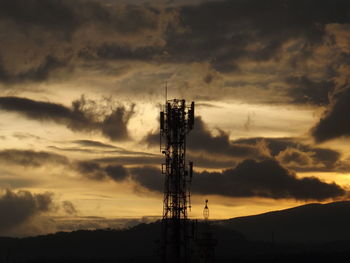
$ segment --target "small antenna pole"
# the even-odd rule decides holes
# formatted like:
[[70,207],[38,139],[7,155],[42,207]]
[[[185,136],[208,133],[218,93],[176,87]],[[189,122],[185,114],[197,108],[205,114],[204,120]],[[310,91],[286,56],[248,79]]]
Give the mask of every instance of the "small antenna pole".
[[165,91],[165,102],[167,102],[167,90],[168,90],[167,86],[167,82],[166,80]]

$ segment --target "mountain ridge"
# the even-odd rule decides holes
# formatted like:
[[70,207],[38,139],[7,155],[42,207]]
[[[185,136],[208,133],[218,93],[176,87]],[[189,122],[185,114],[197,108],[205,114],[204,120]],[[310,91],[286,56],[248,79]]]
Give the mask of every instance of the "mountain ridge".
[[250,216],[239,217],[218,221],[217,224],[242,233],[247,239],[257,241],[282,242],[329,242],[343,240],[350,240],[350,227],[347,226],[350,221],[350,201],[338,201],[324,204],[318,203],[313,203],[286,209],[268,212]]
[[[350,219],[350,201],[344,201],[325,204],[314,203],[252,216],[240,217],[225,220],[209,222],[209,227],[218,241],[216,249],[217,258],[216,262],[286,262],[312,262],[316,260],[320,262],[349,262],[343,260],[350,260],[350,232],[346,226]],[[139,225],[123,230],[108,229],[98,230],[81,230],[70,232],[61,232],[33,237],[19,238],[0,237],[0,262],[22,263],[27,262],[140,262],[159,262],[159,253],[160,221],[152,223]],[[198,221],[198,233],[203,229],[208,229],[208,224]]]

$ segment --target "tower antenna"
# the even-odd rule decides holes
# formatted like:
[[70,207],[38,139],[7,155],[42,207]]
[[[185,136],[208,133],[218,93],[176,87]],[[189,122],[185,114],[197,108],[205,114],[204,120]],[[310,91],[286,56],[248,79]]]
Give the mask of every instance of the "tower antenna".
[[190,199],[190,188],[193,172],[193,162],[186,163],[186,140],[188,133],[194,128],[194,102],[187,106],[185,100],[174,99],[172,100],[167,100],[167,84],[165,91],[166,101],[164,111],[160,111],[160,123],[161,151],[165,156],[165,161],[162,165],[162,173],[165,179],[164,186],[163,210],[161,243],[162,263],[191,263],[191,249],[190,245],[191,235],[190,226],[187,211],[191,208]]

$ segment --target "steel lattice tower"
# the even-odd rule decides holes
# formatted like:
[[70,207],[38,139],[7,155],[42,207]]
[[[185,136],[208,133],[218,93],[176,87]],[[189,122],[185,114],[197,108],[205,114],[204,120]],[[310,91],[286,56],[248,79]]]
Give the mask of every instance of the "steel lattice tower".
[[165,176],[163,210],[161,248],[163,263],[190,263],[191,251],[190,247],[191,231],[187,213],[187,209],[191,209],[190,198],[190,187],[193,171],[193,163],[186,164],[186,135],[193,129],[194,123],[194,102],[188,107],[185,100],[172,99],[174,100],[167,100],[164,110],[160,112],[160,139],[161,150],[165,157],[165,163],[162,164],[162,172]]

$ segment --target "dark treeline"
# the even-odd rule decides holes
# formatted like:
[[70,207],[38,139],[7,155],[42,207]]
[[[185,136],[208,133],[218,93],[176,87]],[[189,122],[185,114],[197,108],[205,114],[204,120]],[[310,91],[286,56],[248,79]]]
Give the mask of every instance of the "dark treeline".
[[[0,238],[0,262],[23,263],[29,263],[50,262],[54,263],[87,262],[95,263],[124,262],[159,262],[158,250],[160,227],[159,222],[151,224],[142,224],[126,230],[113,230],[109,229],[89,231],[83,230],[69,233],[63,232],[43,236],[22,238]],[[224,227],[212,225],[211,229],[218,241],[216,249],[216,262],[284,262],[350,262],[350,241],[344,241],[321,243],[283,243],[256,241],[249,241],[240,234]],[[195,256],[193,262],[198,262]]]

